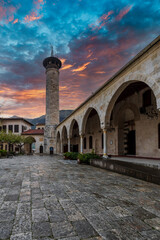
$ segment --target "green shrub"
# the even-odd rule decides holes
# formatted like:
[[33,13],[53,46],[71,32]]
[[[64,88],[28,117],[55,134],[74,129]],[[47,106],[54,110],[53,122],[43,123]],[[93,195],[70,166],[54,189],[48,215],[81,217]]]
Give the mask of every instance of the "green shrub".
[[7,156],[7,151],[5,150],[0,150],[0,156]]
[[9,154],[14,155],[15,155],[15,152],[14,151],[10,151]]
[[78,154],[77,152],[67,152],[63,154],[66,159],[75,160],[77,160]]
[[98,159],[101,157],[93,152],[90,153],[82,154],[78,154],[79,163],[86,164],[90,164],[90,159]]

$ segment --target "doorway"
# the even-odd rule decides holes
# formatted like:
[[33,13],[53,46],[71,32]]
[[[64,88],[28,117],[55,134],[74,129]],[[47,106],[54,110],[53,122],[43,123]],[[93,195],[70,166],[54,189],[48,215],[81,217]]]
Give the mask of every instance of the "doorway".
[[41,144],[40,148],[40,152],[42,155],[43,151],[43,146]]
[[131,155],[135,155],[136,153],[136,135],[135,130],[131,130],[130,132],[129,130],[128,137],[128,154]]

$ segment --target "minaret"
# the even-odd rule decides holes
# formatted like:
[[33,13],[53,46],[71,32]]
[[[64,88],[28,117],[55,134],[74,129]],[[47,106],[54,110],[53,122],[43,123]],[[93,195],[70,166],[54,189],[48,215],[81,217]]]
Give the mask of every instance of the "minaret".
[[45,120],[44,141],[44,153],[48,154],[53,153],[51,152],[56,153],[56,143],[55,128],[58,123],[59,125],[59,68],[60,70],[62,64],[61,61],[57,58],[53,56],[53,46],[51,52],[51,57],[44,59],[43,64],[43,65],[46,69],[46,115]]

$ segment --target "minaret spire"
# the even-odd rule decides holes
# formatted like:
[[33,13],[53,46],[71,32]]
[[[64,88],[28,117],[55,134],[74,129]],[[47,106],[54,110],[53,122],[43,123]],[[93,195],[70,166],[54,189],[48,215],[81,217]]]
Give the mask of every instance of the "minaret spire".
[[56,134],[56,127],[58,123],[59,125],[59,68],[60,70],[62,64],[60,60],[56,57],[53,56],[53,47],[51,44],[51,56],[44,59],[43,64],[46,70],[46,116],[45,120],[44,141],[44,153],[54,153],[56,149],[56,137],[55,132]]

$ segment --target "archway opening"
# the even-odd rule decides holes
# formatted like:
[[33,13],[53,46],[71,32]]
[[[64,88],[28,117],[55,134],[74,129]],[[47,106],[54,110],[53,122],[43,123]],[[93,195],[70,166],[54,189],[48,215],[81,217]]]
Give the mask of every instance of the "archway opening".
[[78,124],[76,120],[73,120],[71,126],[70,131],[70,135],[71,139],[70,140],[70,145],[71,143],[70,148],[71,152],[78,152],[81,150],[79,149],[80,143],[79,128]]
[[39,150],[40,154],[43,154],[43,147],[44,146],[40,145]]
[[62,142],[63,150],[62,148],[63,152],[63,153],[68,152],[68,143],[67,130],[65,126],[64,125],[62,132]]
[[84,152],[89,152],[93,151],[98,154],[103,154],[102,143],[102,130],[100,126],[100,120],[99,116],[97,112],[94,108],[90,108],[86,113],[84,118],[83,121],[83,126],[82,126],[84,138],[83,141]]
[[30,136],[29,136],[25,138],[24,151],[25,149],[26,154],[33,154],[35,152],[36,148],[35,143],[36,145],[36,141],[34,137]]
[[57,153],[60,153],[61,151],[61,145],[60,136],[60,132],[58,130],[57,137],[57,145],[56,150],[57,148]]
[[[154,154],[154,156],[158,156],[158,137],[157,128],[160,117],[159,113],[156,106],[156,100],[155,96],[153,92],[148,85],[143,82],[137,81],[132,81],[120,94],[118,89],[117,93],[113,96],[110,104],[114,107],[107,112],[111,115],[106,115],[106,126],[108,134],[107,135],[107,144],[108,154],[115,155],[129,155],[148,156]],[[115,102],[113,104],[112,99]]]

